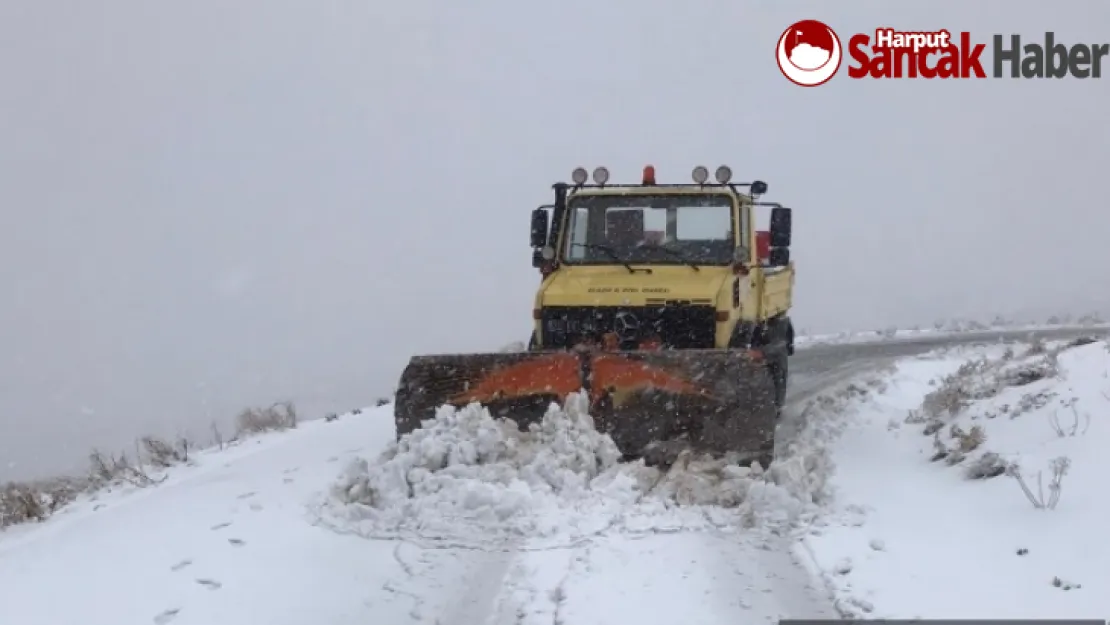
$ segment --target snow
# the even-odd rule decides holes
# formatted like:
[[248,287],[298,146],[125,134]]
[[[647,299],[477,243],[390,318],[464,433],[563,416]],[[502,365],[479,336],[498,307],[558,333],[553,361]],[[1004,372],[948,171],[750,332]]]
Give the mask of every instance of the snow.
[[[1110,437],[1110,379],[1110,351],[1104,341],[1089,344],[954,352],[941,357],[901,361],[885,392],[871,397],[864,407],[838,416],[844,431],[830,450],[837,494],[822,522],[812,527],[799,548],[836,595],[841,613],[870,618],[998,619],[1093,618],[1106,613],[1110,575],[1103,564],[1110,559],[1110,545],[1102,539],[1110,506],[1102,479],[1110,470],[1110,459],[1104,452]],[[1038,501],[1038,473],[1043,474],[1043,499],[1050,499],[1051,463],[1058,458],[1070,459],[1071,467],[1063,479],[1058,508],[1035,508],[1013,475],[1016,468]]]
[[[1110,554],[1099,527],[1109,511],[1098,478],[1110,469],[1103,453],[1110,396],[1110,351],[1104,341],[1079,346],[1060,342],[1027,346],[962,347],[874,366],[791,407],[776,462],[766,470],[685,454],[667,471],[637,463],[619,463],[613,442],[595,431],[584,397],[573,395],[526,433],[493,418],[482,406],[443,409],[416,431],[396,441],[389,404],[255,438],[228,449],[205,451],[155,477],[166,479],[148,488],[120,487],[78,500],[43,523],[18,526],[0,533],[0,621],[30,625],[320,623],[562,624],[775,622],[781,618],[1093,618],[1106,606],[1098,593],[1110,580],[1102,565]],[[1052,506],[1051,462],[1069,458],[1057,505]],[[1015,474],[1023,476],[1041,509],[1027,499]],[[1036,471],[1044,472],[1043,496],[1038,492]]]
[[[302,424],[296,432],[263,436],[235,448],[198,454],[190,465],[169,470],[161,485],[137,491],[125,489],[72,505],[43,524],[19,527],[0,535],[0,622],[42,625],[70,623],[116,625],[161,623],[218,625],[222,623],[366,623],[367,602],[373,602],[391,569],[368,567],[367,562],[392,561],[390,545],[349,539],[310,525],[303,504],[334,475],[341,461],[365,450],[362,446],[392,435],[390,407],[344,416],[331,424],[320,421]],[[405,611],[382,606],[374,612],[385,622],[406,622]]]
[[155,487],[118,488],[72,504],[41,524],[17,526],[0,535],[0,587],[11,600],[0,601],[0,621],[34,625],[80,622],[84,625],[295,623],[553,623],[600,623],[622,613],[643,625],[670,623],[680,613],[693,623],[831,616],[831,607],[788,550],[786,529],[816,507],[799,501],[769,474],[686,456],[669,474],[638,464],[616,465],[612,442],[594,432],[582,398],[572,398],[565,410],[552,410],[541,427],[523,434],[503,427],[478,406],[441,412],[434,421],[398,444],[394,439],[390,406],[303,424],[293,431],[265,435],[229,449],[196,453],[187,466],[169,468]]
[[372,463],[363,457],[352,461],[317,508],[322,522],[365,537],[394,538],[472,546],[488,545],[512,538],[529,538],[532,546],[567,545],[588,537],[626,529],[636,531],[741,527],[759,517],[768,529],[793,522],[805,507],[787,487],[778,485],[758,468],[738,467],[719,460],[684,455],[670,472],[647,466],[642,462],[619,464],[620,453],[610,438],[597,432],[587,411],[588,398],[572,394],[562,409],[553,405],[538,426],[523,434],[510,422],[494,420],[478,403],[460,410],[444,406],[432,421],[394,444]]

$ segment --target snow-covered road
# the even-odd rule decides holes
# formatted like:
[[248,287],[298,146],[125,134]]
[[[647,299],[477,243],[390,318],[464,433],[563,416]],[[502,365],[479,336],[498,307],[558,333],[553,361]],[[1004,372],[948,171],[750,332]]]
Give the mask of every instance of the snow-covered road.
[[706,523],[696,529],[680,517],[672,527],[654,522],[550,540],[503,537],[477,545],[430,539],[370,540],[320,525],[304,505],[328,488],[346,462],[384,446],[393,435],[389,406],[327,422],[310,422],[295,432],[265,437],[229,450],[199,454],[193,467],[174,468],[160,487],[108,493],[65,510],[44,525],[12,528],[0,541],[0,622],[25,625],[234,624],[261,622],[272,624],[438,623],[448,625],[553,624],[590,625],[632,618],[640,625],[676,622],[703,623],[772,621],[782,616],[830,615],[828,602],[794,561],[784,539]]
[[790,549],[754,544],[735,534],[714,534],[706,532],[667,532],[632,535],[617,533],[588,540],[572,546],[530,549],[525,545],[510,543],[480,550],[419,547],[408,541],[395,542],[393,556],[405,572],[388,583],[384,599],[389,603],[367,614],[377,619],[388,615],[390,622],[421,622],[463,625],[555,624],[596,625],[629,620],[646,625],[671,624],[677,621],[710,624],[729,622],[773,622],[782,616],[832,617],[829,601],[790,557]]
[[[899,607],[912,590],[890,571],[914,568],[915,562],[885,554],[910,545],[888,525],[881,540],[858,529],[864,518],[897,519],[900,511],[877,494],[889,485],[867,467],[879,461],[913,476],[922,471],[921,457],[866,454],[903,415],[929,393],[931,377],[954,369],[969,356],[949,356],[944,365],[899,365],[895,394],[868,371],[888,366],[908,348],[850,346],[800,351],[795,361],[784,458],[767,476],[694,459],[665,475],[650,468],[615,464],[608,446],[570,404],[533,437],[507,434],[475,410],[456,412],[391,454],[379,457],[394,439],[390,406],[303,424],[297,430],[247,440],[234,447],[195,454],[188,465],[168,469],[164,483],[146,488],[123,486],[69,506],[43,524],[16,526],[0,533],[0,622],[27,625],[181,625],[425,623],[443,625],[587,625],[630,621],[640,625],[774,622],[781,618],[839,617],[846,607],[893,617],[930,616],[928,602],[917,601],[909,614]],[[833,500],[823,488],[836,456],[847,500]],[[850,417],[818,419],[801,408],[816,404],[829,411],[853,405]],[[815,439],[844,441],[827,453],[811,445]],[[874,423],[851,434],[841,436],[849,423]],[[824,392],[854,381],[849,395]],[[885,399],[868,401],[869,387]]]

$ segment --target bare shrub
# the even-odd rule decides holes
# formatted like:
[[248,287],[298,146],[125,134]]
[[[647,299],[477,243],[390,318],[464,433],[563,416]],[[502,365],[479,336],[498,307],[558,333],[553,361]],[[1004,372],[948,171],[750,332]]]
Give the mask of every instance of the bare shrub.
[[1037,490],[1035,494],[1024,478],[1018,465],[1014,463],[1007,466],[1005,473],[1017,481],[1022,491],[1035,509],[1044,510],[1054,510],[1058,504],[1061,494],[1062,481],[1070,468],[1070,459],[1062,455],[1050,461],[1050,467],[1052,474],[1048,488],[1049,492],[1046,500],[1042,480],[1042,472],[1038,471],[1037,476]]
[[977,449],[986,441],[986,436],[982,427],[978,426],[973,426],[967,433],[954,423],[950,429],[950,436],[956,440],[956,449],[965,454]]
[[[1028,349],[1025,354],[1027,356],[1042,354],[1047,352],[1047,345],[1043,338],[1039,337],[1035,337],[1031,342]],[[1054,323],[1050,320],[1049,324],[1057,325],[1058,323]]]
[[238,434],[253,434],[297,428],[297,415],[294,405],[290,402],[278,402],[267,408],[246,408],[237,416]]
[[1096,312],[1092,312],[1082,316],[1077,319],[1077,323],[1084,326],[1097,325],[1105,323],[1100,313]]
[[[1077,399],[1072,397],[1072,399],[1062,403],[1063,407],[1071,409],[1072,418],[1067,425],[1062,424],[1056,411],[1053,411],[1048,417],[1049,423],[1053,430],[1059,438],[1074,437],[1080,433],[1080,425],[1081,419],[1076,407]],[[1081,433],[1085,435],[1090,426],[1091,417],[1089,413],[1084,413],[1084,426]]]
[[125,482],[140,487],[150,486],[165,481],[165,476],[159,479],[152,478],[143,468],[139,462],[132,462],[126,454],[122,452],[118,455],[107,454],[94,450],[90,455],[90,477],[91,485],[95,488],[99,488],[120,482]]
[[1065,348],[1073,348],[1095,343],[1099,340],[1095,337],[1087,336],[1089,337],[1080,337],[1072,340],[1068,342],[1065,346]]
[[188,442],[184,438],[180,439],[177,445],[172,445],[164,440],[153,437],[145,437],[140,440],[147,462],[158,468],[167,468],[176,464],[188,461]]
[[965,469],[965,476],[969,479],[987,479],[999,476],[1005,473],[1007,468],[1006,464],[999,455],[993,452],[986,452],[973,461],[968,464]]
[[44,481],[17,483],[13,482],[0,486],[0,528],[22,523],[43,521],[60,508],[72,501],[88,487],[87,482],[81,480],[68,478],[58,478]]
[[383,397],[376,400],[375,406],[380,407],[390,403],[392,401],[388,398]]
[[924,435],[931,436],[943,429],[944,423],[937,419],[932,419],[927,422],[923,430]]
[[966,408],[974,397],[972,392],[973,384],[989,367],[988,361],[984,358],[969,361],[960,366],[957,371],[944,377],[933,391],[926,395],[922,402],[921,410],[928,417],[934,420],[954,416]]
[[1017,405],[1010,412],[1010,418],[1012,419],[1029,412],[1043,408],[1057,395],[1055,392],[1041,392],[1037,393],[1028,393],[1022,396],[1018,401]]
[[[94,493],[100,489],[121,483],[142,487],[156,485],[167,479],[166,475],[156,478],[151,476],[143,465],[163,469],[176,464],[188,462],[193,445],[186,437],[180,437],[172,444],[163,439],[150,436],[136,440],[133,457],[126,453],[112,454],[93,449],[89,456],[89,470],[85,477],[61,477],[37,481],[0,484],[0,529],[16,524],[43,521],[84,493]],[[240,417],[240,429],[245,423],[252,432],[296,428],[297,414],[292,403],[282,401],[264,410],[248,409]],[[217,424],[213,422],[211,427],[215,446],[222,449],[239,439],[239,433],[226,442]]]
[[1024,386],[1045,379],[1059,377],[1058,353],[1054,351],[1044,353],[1042,358],[1013,369],[1005,370],[1001,377],[1001,383],[1007,386]]

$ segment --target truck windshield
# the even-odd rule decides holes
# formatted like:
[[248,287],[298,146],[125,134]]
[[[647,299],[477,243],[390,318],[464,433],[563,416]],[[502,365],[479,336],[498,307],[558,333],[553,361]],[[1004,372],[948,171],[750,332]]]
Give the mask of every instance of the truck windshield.
[[730,195],[717,194],[604,195],[577,195],[568,200],[568,225],[562,260],[569,264],[688,264],[723,265],[731,262],[734,250],[733,219],[733,200]]

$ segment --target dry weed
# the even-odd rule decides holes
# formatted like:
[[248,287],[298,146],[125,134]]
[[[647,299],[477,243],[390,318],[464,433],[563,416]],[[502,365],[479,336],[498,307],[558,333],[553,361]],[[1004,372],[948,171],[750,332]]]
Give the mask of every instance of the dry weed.
[[[17,524],[42,521],[83,494],[93,492],[123,482],[140,488],[160,484],[168,476],[153,477],[147,469],[162,470],[188,461],[193,444],[183,436],[174,443],[152,436],[137,440],[132,456],[126,453],[112,454],[94,450],[90,453],[88,474],[84,477],[63,477],[44,480],[0,484],[0,529]],[[290,429],[297,427],[297,414],[292,403],[282,402],[265,409],[247,409],[239,417],[240,432],[259,432]],[[215,446],[222,450],[229,443],[238,439],[238,435],[226,443],[217,425],[213,422],[212,427]]]
[[294,405],[290,402],[278,402],[267,408],[247,408],[240,413],[237,418],[238,434],[245,435],[297,428],[297,415]]
[[1048,489],[1049,493],[1047,499],[1044,492],[1041,472],[1037,472],[1037,493],[1033,491],[1022,475],[1019,465],[1011,464],[1006,467],[1005,473],[1016,480],[1023,493],[1036,510],[1054,510],[1059,502],[1062,491],[1062,481],[1070,469],[1070,459],[1065,456],[1061,456],[1050,461],[1050,468],[1052,472]]

